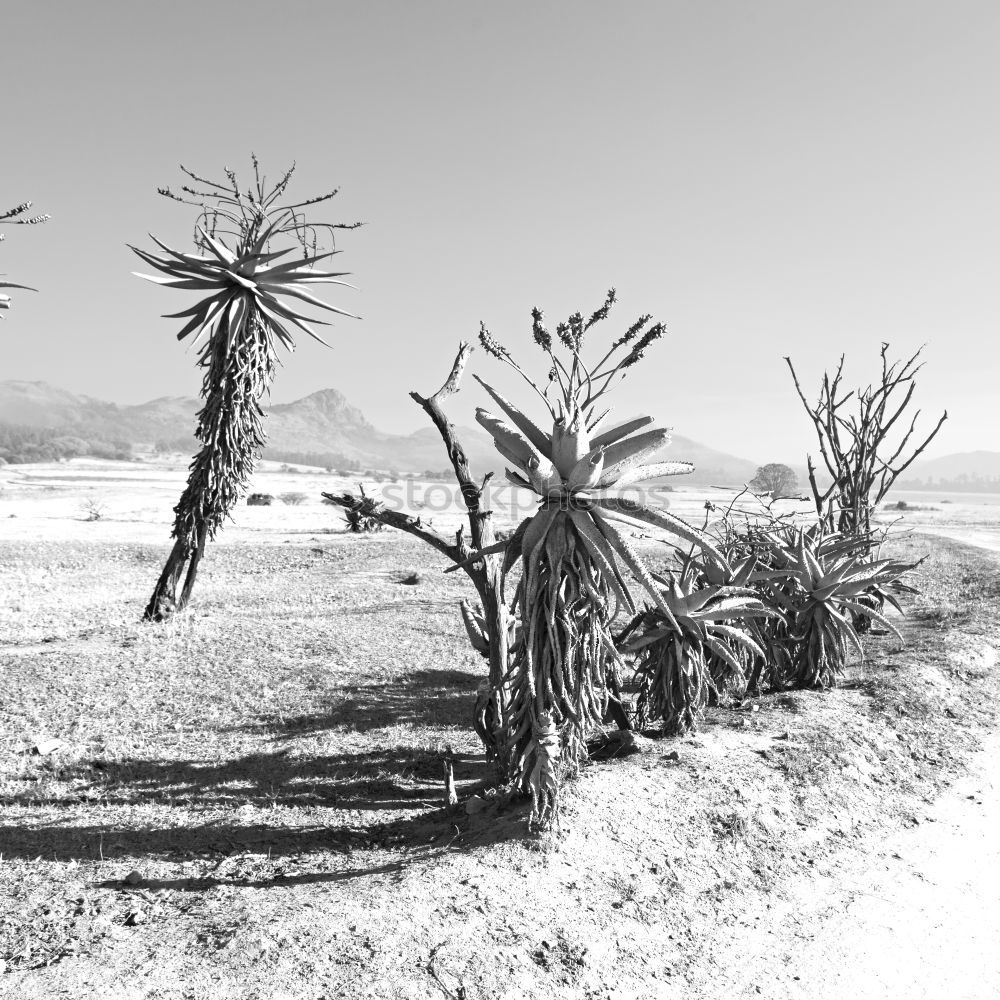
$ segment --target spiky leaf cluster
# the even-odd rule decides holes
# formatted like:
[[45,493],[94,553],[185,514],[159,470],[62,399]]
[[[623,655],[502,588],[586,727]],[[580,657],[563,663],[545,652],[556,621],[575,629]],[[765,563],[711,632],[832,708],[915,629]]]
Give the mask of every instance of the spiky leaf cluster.
[[756,541],[773,568],[766,575],[766,583],[776,605],[787,613],[789,637],[793,645],[794,676],[785,682],[801,687],[830,687],[843,672],[853,648],[863,661],[864,651],[854,623],[859,618],[874,621],[902,642],[902,635],[881,610],[886,602],[902,613],[902,608],[892,591],[904,574],[916,565],[887,559],[871,559],[869,541],[837,532],[825,532],[819,523],[808,529],[786,528],[762,532]]
[[664,329],[644,317],[613,343],[598,364],[588,367],[581,354],[590,329],[607,317],[615,301],[614,289],[587,321],[577,312],[550,334],[539,309],[532,311],[532,337],[545,354],[550,377],[543,390],[483,326],[480,341],[488,353],[516,370],[543,400],[552,422],[545,429],[485,381],[479,380],[502,415],[479,409],[476,420],[491,434],[498,452],[510,464],[506,477],[516,485],[533,491],[539,497],[539,512],[524,520],[511,539],[479,553],[505,551],[505,572],[519,560],[524,564],[515,602],[522,623],[514,650],[507,727],[512,768],[534,800],[534,821],[544,826],[556,815],[556,788],[550,729],[557,727],[563,765],[572,765],[583,756],[586,733],[601,720],[607,702],[606,679],[621,663],[610,628],[619,609],[634,615],[638,608],[631,581],[636,580],[670,621],[673,615],[650,571],[618,524],[647,523],[709,550],[724,561],[707,536],[669,513],[611,494],[612,490],[658,477],[693,472],[689,463],[650,461],[670,441],[667,430],[650,428],[653,419],[645,417],[602,431],[610,410],[598,413],[598,404]]
[[766,654],[747,627],[756,620],[783,617],[759,599],[757,591],[747,585],[753,572],[750,560],[733,572],[730,567],[712,562],[721,578],[733,579],[732,583],[709,583],[697,561],[691,560],[678,573],[655,577],[663,587],[662,596],[672,615],[668,618],[657,608],[650,608],[629,627],[632,631],[624,647],[627,652],[636,654],[636,677],[639,689],[637,709],[641,721],[658,720],[668,733],[683,733],[694,727],[698,714],[707,702],[714,683],[712,664],[718,664],[740,676],[748,659],[763,658]]
[[[51,219],[48,214],[29,215],[33,203],[29,201],[16,205],[7,211],[0,213],[0,225],[32,225],[41,224]],[[7,294],[0,291],[0,319],[5,319],[3,312],[10,308],[13,299]],[[37,290],[28,286],[4,280],[0,280],[0,289]],[[0,241],[5,240],[5,235],[0,231]],[[4,275],[0,273],[0,279],[4,279]]]

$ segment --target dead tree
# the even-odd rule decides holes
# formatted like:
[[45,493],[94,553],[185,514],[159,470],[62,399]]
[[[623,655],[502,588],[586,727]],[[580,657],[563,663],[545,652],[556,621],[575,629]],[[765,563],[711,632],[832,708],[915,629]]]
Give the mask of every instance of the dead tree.
[[[872,513],[898,478],[925,449],[937,434],[947,417],[945,410],[932,431],[915,448],[911,444],[921,410],[914,413],[905,432],[896,434],[897,443],[890,444],[891,431],[906,426],[905,414],[916,388],[916,376],[922,366],[918,361],[922,348],[907,360],[889,363],[887,359],[888,342],[881,345],[881,376],[878,383],[848,391],[842,385],[843,355],[833,376],[824,373],[818,400],[813,406],[807,401],[790,357],[785,357],[799,397],[815,428],[822,458],[832,483],[823,491],[819,488],[812,456],[807,457],[810,485],[818,517],[827,527],[855,536],[870,536]],[[844,409],[853,398],[855,402],[854,412],[848,412]]]
[[489,709],[484,713],[489,721],[477,727],[489,751],[500,745],[500,721],[503,716],[503,681],[507,672],[511,623],[504,596],[504,578],[501,555],[489,554],[473,559],[475,553],[493,546],[496,540],[492,523],[492,512],[484,504],[484,489],[492,476],[490,472],[479,485],[473,479],[467,457],[452,423],[448,420],[442,405],[447,398],[459,391],[462,374],[473,347],[469,342],[462,342],[448,378],[442,387],[429,398],[412,391],[411,396],[427,413],[442,437],[466,506],[471,544],[466,541],[464,527],[459,529],[452,541],[423,525],[420,518],[386,509],[372,497],[349,494],[322,494],[331,503],[411,534],[432,546],[464,570],[475,587],[482,610],[482,618],[466,601],[462,601],[462,614],[471,642],[489,662]]

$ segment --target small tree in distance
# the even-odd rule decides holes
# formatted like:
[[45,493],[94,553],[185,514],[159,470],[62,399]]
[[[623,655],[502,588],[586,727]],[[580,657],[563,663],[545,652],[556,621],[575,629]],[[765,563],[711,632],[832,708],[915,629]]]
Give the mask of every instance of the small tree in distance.
[[754,477],[749,484],[751,490],[758,494],[768,493],[774,499],[793,496],[797,495],[799,490],[798,478],[795,472],[787,465],[780,463],[770,463],[758,468]]

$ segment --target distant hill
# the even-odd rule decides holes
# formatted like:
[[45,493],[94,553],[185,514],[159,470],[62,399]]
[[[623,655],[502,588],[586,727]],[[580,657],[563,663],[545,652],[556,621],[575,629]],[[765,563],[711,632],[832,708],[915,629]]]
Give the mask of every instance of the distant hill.
[[[271,405],[267,424],[268,440],[267,456],[282,461],[306,461],[307,456],[316,456],[316,464],[335,464],[342,460],[362,468],[394,469],[403,472],[447,469],[448,463],[438,432],[428,423],[406,436],[380,431],[336,389],[325,389],[291,403]],[[182,451],[192,448],[198,400],[186,397],[163,397],[138,405],[123,406],[71,393],[43,382],[0,381],[0,424],[47,430],[49,436],[71,437],[75,440],[129,443],[138,449],[160,445]],[[681,435],[676,435],[662,454],[662,459],[693,462],[696,474],[675,481],[705,484],[742,485],[755,475],[756,463],[712,448]],[[489,436],[476,425],[457,428],[473,469],[479,476],[490,470],[503,471]],[[422,417],[414,408],[415,424]]]
[[984,479],[1000,480],[1000,452],[980,451],[953,454],[934,459],[916,462],[903,475],[908,479],[955,480],[962,476]]
[[934,459],[915,462],[903,475],[896,486],[902,489],[934,488],[960,491],[977,491],[1000,492],[1000,452],[980,451],[953,454]]

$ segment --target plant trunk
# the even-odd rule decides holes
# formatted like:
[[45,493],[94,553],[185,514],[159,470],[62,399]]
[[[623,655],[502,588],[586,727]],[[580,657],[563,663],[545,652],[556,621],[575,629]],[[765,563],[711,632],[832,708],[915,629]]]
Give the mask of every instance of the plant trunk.
[[[163,621],[187,607],[206,546],[248,488],[248,484],[265,439],[263,427],[264,413],[260,401],[273,379],[275,358],[268,329],[258,311],[252,307],[231,346],[218,329],[198,360],[206,370],[202,387],[203,407],[199,413],[196,436],[203,445],[191,463],[187,486],[176,507],[173,534],[175,542],[144,613],[144,620]],[[184,581],[179,596],[177,590],[183,575]]]

